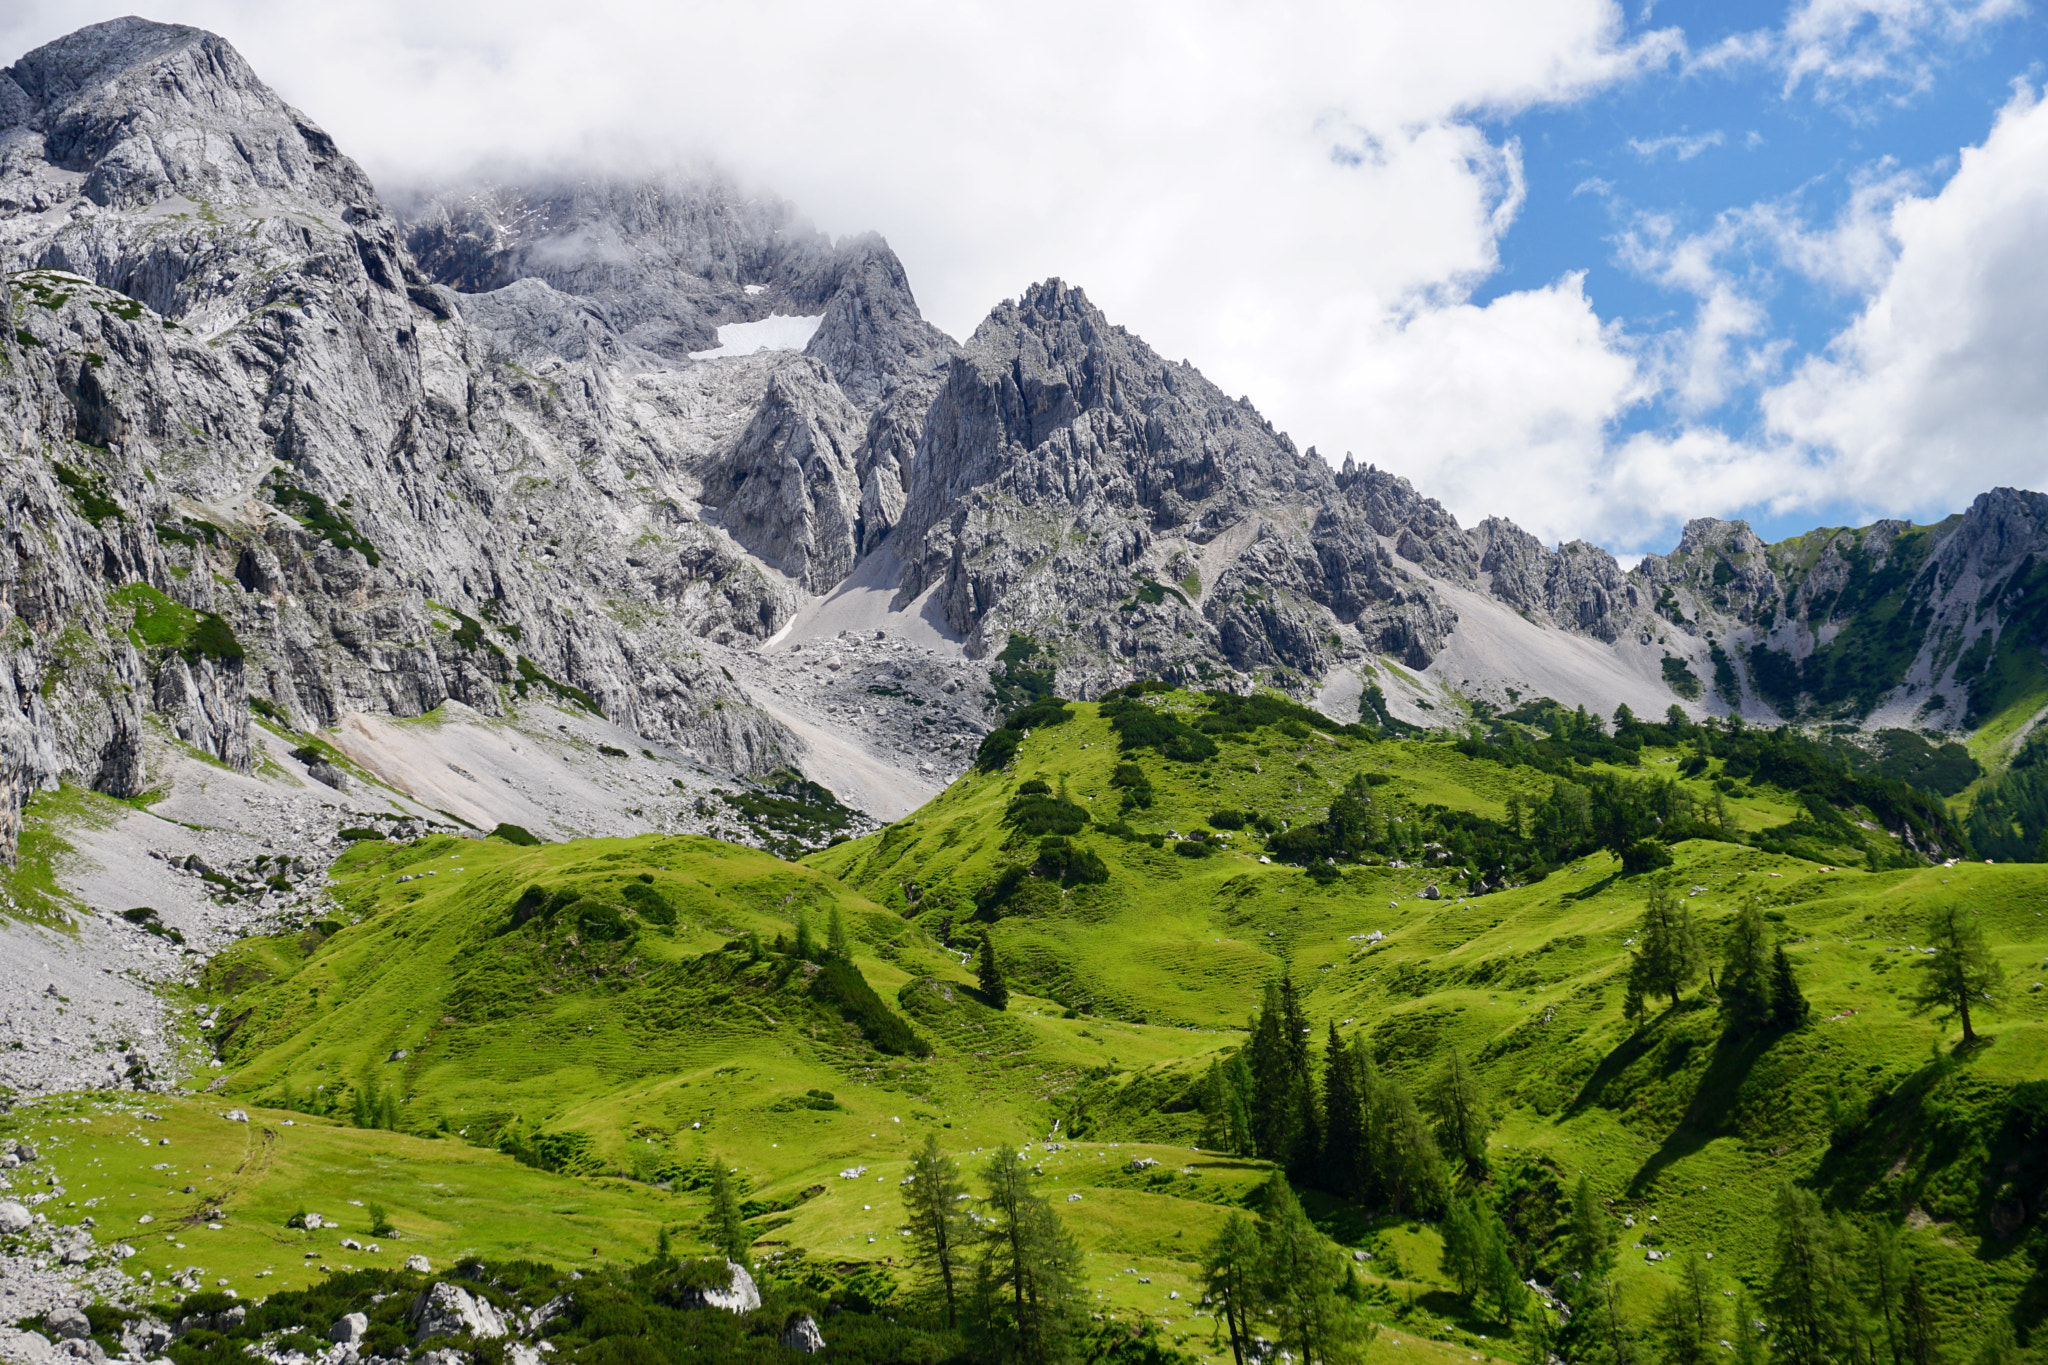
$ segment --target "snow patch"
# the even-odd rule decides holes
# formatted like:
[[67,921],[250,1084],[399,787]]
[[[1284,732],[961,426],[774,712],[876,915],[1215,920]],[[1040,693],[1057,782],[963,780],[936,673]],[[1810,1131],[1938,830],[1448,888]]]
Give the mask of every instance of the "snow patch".
[[690,353],[693,359],[728,358],[751,355],[766,350],[803,350],[822,324],[823,316],[790,316],[777,313],[759,321],[721,325],[717,330],[718,347],[709,350]]

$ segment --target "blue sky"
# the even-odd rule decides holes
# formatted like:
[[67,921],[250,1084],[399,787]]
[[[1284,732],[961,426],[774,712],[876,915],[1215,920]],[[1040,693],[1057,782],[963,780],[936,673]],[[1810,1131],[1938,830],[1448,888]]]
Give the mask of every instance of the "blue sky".
[[[1676,238],[1711,233],[1721,216],[1768,202],[1817,227],[1847,212],[1855,187],[1897,177],[1900,190],[1936,191],[1956,172],[1960,148],[1982,143],[2019,84],[2039,84],[2048,52],[2048,20],[2018,7],[1954,33],[1928,23],[1904,47],[1885,42],[1868,16],[1857,27],[1875,69],[1857,80],[1814,73],[1795,79],[1780,60],[1735,61],[1706,70],[1681,59],[1578,100],[1495,119],[1491,130],[1521,146],[1527,198],[1500,244],[1500,267],[1473,294],[1481,304],[1579,270],[1597,313],[1638,339],[1682,332],[1694,323],[1698,297],[1646,267],[1628,243],[1653,216]],[[1704,420],[1735,436],[1758,436],[1760,384],[1784,378],[1806,355],[1823,350],[1866,304],[1865,293],[1805,276],[1752,236],[1734,243],[1720,260],[1767,316],[1753,342],[1783,345],[1761,374],[1704,411],[1681,412],[1668,392],[1629,408],[1614,425],[1621,432],[1665,432]],[[1787,6],[1753,0],[1669,0],[1631,6],[1626,25],[1631,36],[1676,27],[1695,57],[1743,35],[1768,33],[1786,23]],[[1781,511],[1749,509],[1752,522],[1768,540],[1867,516],[1868,500],[1842,497]],[[1915,508],[1922,517],[1962,506]]]

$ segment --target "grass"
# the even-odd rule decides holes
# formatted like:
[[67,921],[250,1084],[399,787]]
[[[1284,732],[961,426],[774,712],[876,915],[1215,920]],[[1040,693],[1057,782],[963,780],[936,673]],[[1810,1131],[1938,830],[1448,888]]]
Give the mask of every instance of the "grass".
[[[1629,878],[1603,853],[1491,896],[1424,895],[1441,872],[1383,862],[1343,868],[1325,882],[1260,857],[1251,829],[1222,830],[1214,857],[1181,858],[1170,845],[1222,810],[1313,821],[1356,773],[1397,817],[1438,805],[1493,815],[1543,793],[1550,779],[1432,744],[1260,725],[1195,764],[1125,750],[1093,705],[1033,728],[1006,768],[964,776],[908,820],[793,863],[708,839],[647,836],[531,846],[448,837],[355,844],[335,866],[333,918],[228,950],[209,966],[203,992],[220,1005],[224,1095],[189,1103],[189,1137],[221,1171],[266,1127],[292,1158],[230,1196],[223,1231],[186,1234],[180,1262],[244,1277],[275,1261],[290,1208],[339,1192],[388,1206],[412,1249],[631,1260],[667,1225],[690,1247],[702,1201],[691,1175],[712,1159],[739,1167],[747,1197],[778,1207],[754,1220],[758,1249],[901,1269],[899,1182],[910,1150],[932,1131],[969,1166],[997,1142],[1025,1143],[1088,1256],[1088,1289],[1103,1310],[1152,1318],[1187,1349],[1216,1358],[1189,1306],[1202,1238],[1269,1170],[1263,1163],[1192,1150],[1202,1129],[1189,1087],[1213,1058],[1238,1045],[1257,993],[1277,971],[1294,974],[1319,1047],[1326,1023],[1364,1034],[1384,1071],[1420,1087],[1455,1044],[1497,1101],[1493,1178],[1588,1176],[1621,1219],[1623,1288],[1646,1316],[1668,1273],[1645,1250],[1711,1250],[1724,1287],[1761,1281],[1777,1183],[1809,1180],[1840,1208],[1922,1225],[1952,1342],[1974,1338],[1972,1311],[2031,1293],[2025,1244],[2040,1216],[2001,1233],[1990,1220],[1999,1181],[2034,1179],[2009,1142],[2023,1098],[2048,1080],[2048,938],[2048,867],[2014,864],[1860,870],[1727,842],[1681,842],[1669,870]],[[1710,939],[1747,903],[1787,947],[1814,1012],[1807,1027],[1734,1044],[1699,994],[1633,1023],[1622,1016],[1622,972],[1649,894],[1669,887]],[[1376,1360],[1513,1354],[1446,1294],[1428,1225],[1379,1223],[1314,1195],[1310,1207],[1346,1246],[1373,1252],[1364,1277],[1387,1326]],[[1905,1006],[1924,915],[1951,901],[1981,922],[2013,985],[1980,1022],[1981,1046],[1956,1057],[1950,1032]],[[1027,780],[1091,815],[1073,841],[1101,858],[1107,882],[1039,890],[987,918],[975,894],[1040,851],[1006,819]],[[820,942],[836,910],[875,1002],[851,1011],[772,945],[803,917]],[[1799,819],[1803,805],[1774,787],[1726,783],[1731,823],[1755,832]],[[963,958],[984,928],[993,933],[1014,994],[1006,1013],[981,1006]],[[99,1120],[66,1134],[110,1181],[135,1140]],[[881,1007],[932,1049],[928,1058],[877,1051],[858,1011]],[[396,1097],[395,1131],[345,1126],[357,1091]],[[1153,804],[1127,810],[1113,774],[1139,763]],[[1723,778],[1718,759],[1684,782],[1705,799]],[[1644,769],[1675,774],[1679,753],[1647,749]],[[231,1101],[259,1118],[248,1128],[211,1116]],[[1167,693],[1162,704],[1193,720],[1198,699]],[[141,1201],[162,1180],[105,1195]],[[46,1104],[13,1122],[55,1122]]]

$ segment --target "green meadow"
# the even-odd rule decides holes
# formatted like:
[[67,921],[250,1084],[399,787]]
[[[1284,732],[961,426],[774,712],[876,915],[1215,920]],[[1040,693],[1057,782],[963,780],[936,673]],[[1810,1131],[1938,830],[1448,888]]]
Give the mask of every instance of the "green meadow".
[[[129,1239],[157,1284],[190,1266],[249,1295],[407,1256],[514,1258],[589,1268],[648,1259],[664,1241],[703,1253],[710,1172],[735,1170],[756,1264],[808,1263],[910,1305],[902,1178],[929,1133],[969,1169],[998,1144],[1018,1146],[1082,1251],[1086,1304],[1121,1321],[1157,1323],[1161,1348],[1228,1360],[1200,1306],[1203,1248],[1276,1168],[1251,1154],[1213,1150],[1211,1065],[1239,1049],[1268,982],[1291,979],[1321,1073],[1327,1031],[1363,1042],[1383,1076],[1425,1094],[1454,1048],[1480,1081],[1490,1122],[1483,1161],[1459,1186],[1515,1214],[1526,1276],[1559,1284],[1565,1194],[1585,1176],[1616,1239],[1613,1283],[1648,1325],[1686,1253],[1709,1254],[1716,1290],[1761,1295],[1775,1270],[1779,1187],[1811,1188],[1848,1226],[1904,1229],[1925,1272],[1948,1358],[1966,1359],[1997,1317],[2028,1339],[2047,1309],[2048,865],[1949,860],[1874,787],[1785,788],[1728,742],[1645,727],[1625,752],[1599,739],[1537,763],[1512,757],[1546,733],[1534,713],[1462,744],[1307,723],[1284,709],[1183,741],[1133,745],[1112,718],[1140,705],[1198,735],[1213,704],[1195,693],[1155,692],[1028,727],[909,819],[795,862],[704,838],[650,836],[534,846],[448,836],[357,843],[332,870],[335,912],[285,935],[244,942],[210,963],[203,988],[224,1068],[210,1093],[134,1098],[66,1097],[17,1110],[8,1131],[47,1144],[74,1204]],[[1380,1360],[1524,1359],[1528,1342],[1457,1290],[1437,1221],[1339,1197],[1300,1180],[1305,1207],[1344,1254]],[[1727,1027],[1706,974],[1632,1017],[1627,978],[1653,895],[1677,903],[1714,968],[1740,911],[1757,910],[1810,1006],[1801,1026],[1742,1033]],[[1588,836],[1561,858],[1495,856],[1558,804],[1558,781],[1657,785],[1692,824],[1666,820],[1625,859]],[[1980,931],[2005,980],[1974,1016],[1978,1041],[1912,1006],[1930,913],[1950,905]],[[1283,860],[1350,793],[1372,846],[1344,858]],[[1002,1010],[978,988],[974,958],[986,935],[1010,990]],[[310,1233],[286,1225],[308,1209],[342,1225]],[[1666,865],[1630,867],[1648,842]],[[396,1232],[369,1236],[373,1205]]]

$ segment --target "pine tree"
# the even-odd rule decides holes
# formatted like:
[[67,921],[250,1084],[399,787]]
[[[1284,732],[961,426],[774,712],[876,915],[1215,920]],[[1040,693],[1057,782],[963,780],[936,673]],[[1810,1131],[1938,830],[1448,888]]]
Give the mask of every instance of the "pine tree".
[[794,955],[807,962],[816,958],[816,949],[806,911],[800,907],[797,912],[794,941]]
[[1644,994],[1668,994],[1674,1009],[1684,988],[1700,975],[1701,954],[1690,913],[1667,888],[1659,888],[1652,893],[1638,935],[1638,942],[1629,968],[1630,982]]
[[1356,1198],[1369,1205],[1383,1196],[1384,1184],[1379,1174],[1375,1124],[1383,1106],[1381,1095],[1384,1086],[1364,1033],[1355,1034],[1350,1051],[1353,1075],[1359,1102],[1359,1129],[1358,1146],[1354,1157],[1357,1186]]
[[1251,1075],[1245,1060],[1244,1049],[1239,1049],[1210,1064],[1202,1085],[1204,1124],[1200,1145],[1207,1149],[1248,1156],[1253,1154],[1250,1097],[1252,1089]]
[[1341,1044],[1334,1021],[1329,1024],[1325,1057],[1323,1150],[1321,1164],[1321,1183],[1326,1190],[1344,1198],[1356,1198],[1361,1191],[1360,1169],[1364,1148],[1365,1128],[1363,1104],[1353,1054]]
[[1530,1296],[1511,1252],[1511,1238],[1498,1214],[1489,1210],[1488,1215],[1485,1257],[1482,1268],[1482,1279],[1485,1293],[1492,1303],[1501,1323],[1511,1323],[1525,1314]]
[[956,1163],[940,1150],[936,1134],[928,1133],[923,1147],[912,1159],[909,1181],[903,1187],[906,1223],[911,1233],[909,1258],[924,1278],[927,1289],[943,1301],[947,1327],[957,1326],[958,1297],[965,1286],[966,1256],[973,1237],[971,1223],[965,1216],[958,1198],[968,1190]]
[[1277,1344],[1304,1365],[1333,1365],[1358,1359],[1373,1332],[1341,1290],[1346,1278],[1342,1255],[1314,1228],[1285,1180],[1275,1175],[1262,1189],[1259,1237],[1261,1252],[1260,1290],[1265,1310],[1276,1328]]
[[1600,1333],[1613,1365],[1637,1365],[1643,1358],[1638,1347],[1633,1320],[1629,1314],[1617,1278],[1610,1275],[1599,1281],[1597,1303]]
[[1608,1267],[1613,1237],[1611,1222],[1598,1200],[1587,1176],[1582,1172],[1574,1189],[1568,1233],[1567,1263],[1588,1280],[1605,1272]]
[[751,1237],[745,1227],[737,1195],[724,1162],[713,1157],[710,1202],[706,1217],[706,1238],[728,1260],[745,1267],[750,1266]]
[[[1734,1308],[1735,1319],[1730,1340],[1733,1352],[1732,1365],[1766,1365],[1767,1352],[1762,1335],[1758,1328],[1754,1308],[1744,1290],[1738,1290]],[[1931,1358],[1919,1365],[1933,1365]]]
[[976,1328],[982,1338],[1024,1365],[1051,1365],[1068,1359],[1074,1343],[1082,1256],[1079,1246],[1046,1199],[1033,1191],[1030,1173],[1013,1147],[999,1146],[982,1169],[989,1215],[982,1230],[983,1251],[976,1282]]
[[828,951],[831,956],[847,962],[852,962],[853,952],[840,908],[836,904],[831,911],[828,929]]
[[1313,1062],[1312,1035],[1290,974],[1284,974],[1280,984],[1280,998],[1286,1050],[1286,1090],[1283,1102],[1292,1112],[1288,1145],[1276,1159],[1282,1161],[1292,1178],[1304,1185],[1312,1181],[1321,1151],[1321,1122]]
[[1217,1333],[1227,1334],[1235,1365],[1244,1365],[1246,1352],[1254,1347],[1253,1324],[1261,1308],[1257,1282],[1261,1271],[1261,1248],[1255,1227],[1243,1215],[1233,1212],[1204,1251],[1203,1286],[1206,1299],[1216,1316]]
[[985,932],[981,939],[977,964],[977,983],[984,1003],[995,1010],[1006,1010],[1009,996],[1008,990],[997,959],[992,932]]
[[1904,1255],[1898,1233],[1887,1224],[1880,1222],[1871,1228],[1866,1244],[1866,1281],[1870,1287],[1873,1306],[1882,1323],[1892,1365],[1902,1365],[1902,1347],[1899,1324],[1901,1295],[1905,1266]]
[[1769,965],[1766,954],[1764,924],[1760,910],[1752,903],[1741,908],[1730,931],[1718,986],[1721,1009],[1731,1028],[1739,1033],[1752,1033],[1764,1028],[1772,1016]]
[[1455,1046],[1448,1051],[1427,1097],[1441,1150],[1476,1176],[1487,1167],[1486,1145],[1492,1126],[1489,1101],[1479,1081],[1464,1062]]
[[1473,1304],[1482,1286],[1489,1250],[1484,1224],[1473,1198],[1469,1194],[1457,1193],[1452,1196],[1440,1225],[1442,1244],[1440,1268],[1445,1277],[1454,1284],[1468,1306]]
[[2003,985],[2003,971],[1992,954],[1979,923],[1953,904],[1939,906],[1931,912],[1925,931],[1934,954],[1921,961],[1919,978],[1907,996],[1916,1013],[1936,1013],[1941,1020],[1959,1016],[1963,1032],[1961,1047],[1968,1048],[1976,1042],[1971,1019],[1972,1003],[1987,1002],[1991,992]]
[[1933,1305],[1928,1296],[1917,1265],[1909,1265],[1906,1269],[1900,1293],[1900,1356],[1905,1365],[1936,1365],[1941,1358],[1941,1343]]
[[1406,1089],[1393,1079],[1383,1079],[1377,1087],[1377,1100],[1370,1117],[1374,1171],[1397,1218],[1428,1213],[1441,1206],[1444,1189],[1443,1160],[1431,1132]]
[[1295,1091],[1294,1052],[1286,1036],[1290,1020],[1279,982],[1268,982],[1260,1008],[1251,1025],[1248,1064],[1252,1079],[1251,1104],[1253,1151],[1257,1155],[1283,1165],[1289,1164],[1300,1136],[1300,1107]]
[[1771,1006],[1773,1023],[1782,1028],[1798,1028],[1806,1022],[1809,1012],[1809,1006],[1800,988],[1784,946],[1781,942],[1774,949],[1771,968]]
[[1697,1252],[1690,1253],[1680,1262],[1678,1282],[1671,1286],[1657,1316],[1657,1330],[1664,1343],[1668,1365],[1702,1365],[1719,1357],[1721,1306],[1706,1263]]
[[1845,1357],[1853,1309],[1849,1289],[1849,1275],[1839,1225],[1825,1213],[1814,1193],[1788,1184],[1780,1188],[1776,1212],[1778,1227],[1773,1270],[1766,1291],[1766,1304],[1776,1324],[1775,1352],[1792,1365],[1830,1365]]

